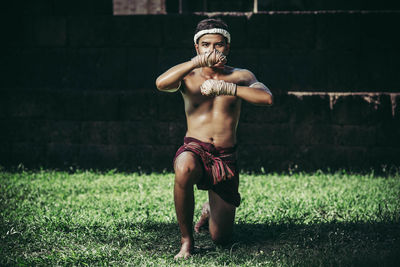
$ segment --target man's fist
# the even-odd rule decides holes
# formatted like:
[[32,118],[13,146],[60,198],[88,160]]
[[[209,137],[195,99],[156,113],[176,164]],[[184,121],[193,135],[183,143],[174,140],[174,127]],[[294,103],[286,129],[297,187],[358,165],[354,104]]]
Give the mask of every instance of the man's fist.
[[219,63],[226,64],[227,60],[225,55],[217,50],[215,48],[213,51],[198,55],[196,57],[192,58],[192,62],[193,62],[195,67],[197,68],[202,67],[211,67],[216,64]]
[[236,94],[237,89],[237,85],[233,83],[226,82],[222,80],[216,80],[210,79],[203,82],[204,83],[200,86],[201,92],[202,94],[206,96],[211,96],[228,95],[235,96]]

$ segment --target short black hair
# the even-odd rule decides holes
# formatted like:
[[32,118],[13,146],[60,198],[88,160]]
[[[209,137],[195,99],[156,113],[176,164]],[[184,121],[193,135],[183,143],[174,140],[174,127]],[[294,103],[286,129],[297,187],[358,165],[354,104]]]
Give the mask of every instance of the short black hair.
[[[195,34],[199,32],[199,31],[216,28],[220,28],[225,30],[228,31],[228,26],[222,19],[218,18],[210,18],[202,20],[201,20],[197,25],[195,32]],[[199,39],[200,39],[199,37],[196,41],[197,44]],[[224,37],[227,43],[229,41]]]

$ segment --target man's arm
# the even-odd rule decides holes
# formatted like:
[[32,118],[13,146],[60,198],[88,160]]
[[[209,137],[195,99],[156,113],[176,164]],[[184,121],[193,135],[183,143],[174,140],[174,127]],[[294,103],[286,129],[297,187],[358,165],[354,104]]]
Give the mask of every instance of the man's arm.
[[273,98],[272,94],[271,94],[261,86],[253,87],[241,86],[237,86],[237,96],[250,103],[257,105],[272,105],[273,103]]
[[196,56],[189,61],[179,64],[171,68],[157,78],[156,83],[157,88],[161,91],[174,92],[178,90],[181,84],[182,79],[192,71],[193,69],[206,66],[210,67],[216,64],[226,64],[226,57],[222,53],[217,50],[213,50],[212,52],[199,55]]
[[179,90],[181,83],[182,79],[194,69],[195,67],[192,61],[188,61],[183,63],[182,63],[175,66],[171,68],[157,78],[156,83],[157,88],[161,91],[170,92],[174,92],[178,90]]
[[271,91],[262,83],[258,82],[254,74],[248,70],[244,70],[240,72],[245,82],[246,86],[237,86],[237,96],[250,103],[257,105],[273,105],[273,97]]
[[246,101],[256,105],[272,105],[273,101],[272,93],[270,91],[265,85],[257,81],[254,75],[249,71],[245,70],[241,70],[239,74],[240,76],[240,80],[247,85],[240,86],[233,83],[226,82],[222,80],[206,80],[201,86],[201,91],[203,95],[211,96],[226,95],[230,95],[239,97]]

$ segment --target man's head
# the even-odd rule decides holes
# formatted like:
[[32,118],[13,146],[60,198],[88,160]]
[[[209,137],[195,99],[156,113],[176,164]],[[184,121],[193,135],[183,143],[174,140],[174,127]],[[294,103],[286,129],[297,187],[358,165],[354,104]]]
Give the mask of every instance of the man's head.
[[215,19],[211,18],[209,19],[205,19],[199,22],[196,28],[194,39],[195,47],[198,54],[201,54],[216,49],[226,55],[229,53],[230,43],[230,35],[228,31],[228,27],[226,23],[220,19]]

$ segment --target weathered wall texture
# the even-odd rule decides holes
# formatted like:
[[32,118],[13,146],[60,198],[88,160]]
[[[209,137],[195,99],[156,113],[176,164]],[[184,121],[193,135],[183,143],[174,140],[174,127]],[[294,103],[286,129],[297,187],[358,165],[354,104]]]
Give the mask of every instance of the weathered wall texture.
[[[2,11],[0,27],[3,34],[0,53],[0,165],[10,167],[21,163],[29,167],[44,167],[67,168],[74,165],[83,168],[117,168],[125,170],[171,170],[171,160],[185,133],[185,119],[180,95],[157,92],[154,83],[156,77],[171,66],[193,57],[192,36],[194,27],[203,15],[112,16],[112,1],[97,1],[95,10],[91,1],[42,1],[17,9],[11,5]],[[400,13],[396,11],[348,12],[271,12],[250,16],[224,16],[231,28],[232,40],[232,52],[228,59],[231,65],[252,70],[260,80],[268,85],[275,94],[275,105],[267,108],[244,104],[238,131],[241,165],[244,170],[271,170],[344,168],[363,170],[394,165],[400,166],[400,59],[398,29]]]
[[150,14],[166,14],[165,0],[113,0],[113,14],[116,15]]

